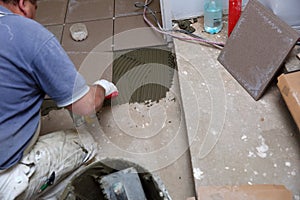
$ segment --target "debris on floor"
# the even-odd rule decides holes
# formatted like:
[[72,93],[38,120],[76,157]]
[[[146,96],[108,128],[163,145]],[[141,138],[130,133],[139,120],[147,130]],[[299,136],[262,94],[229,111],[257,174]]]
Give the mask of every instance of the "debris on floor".
[[284,66],[284,73],[288,73],[295,72],[300,70],[300,44],[297,44],[292,50],[289,54],[285,61]]
[[[198,200],[234,200],[232,199],[239,200],[292,200],[292,195],[290,191],[286,189],[284,185],[271,185],[265,184],[267,185],[252,185],[230,186],[202,186],[198,188],[197,192],[198,196]],[[186,200],[195,200],[195,198],[190,198]]]
[[192,33],[195,32],[195,28],[191,26],[192,22],[190,20],[186,19],[187,20],[173,20],[173,22],[178,24],[179,28],[188,32],[188,33]]

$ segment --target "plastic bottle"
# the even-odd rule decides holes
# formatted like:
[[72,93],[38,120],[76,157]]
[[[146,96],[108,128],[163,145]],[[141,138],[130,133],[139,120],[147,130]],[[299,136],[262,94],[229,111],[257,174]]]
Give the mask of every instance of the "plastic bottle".
[[229,37],[236,24],[239,19],[241,14],[242,4],[242,0],[229,0],[229,6],[228,23],[228,37]]
[[205,31],[211,34],[214,34],[220,32],[223,26],[222,19],[222,14],[223,16],[222,9],[222,0],[205,0],[204,7],[204,27]]

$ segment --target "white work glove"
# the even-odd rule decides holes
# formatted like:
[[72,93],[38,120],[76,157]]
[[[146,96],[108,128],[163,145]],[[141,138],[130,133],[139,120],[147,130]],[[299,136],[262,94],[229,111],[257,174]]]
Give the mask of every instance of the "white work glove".
[[114,97],[118,96],[118,90],[117,88],[113,83],[103,79],[95,81],[93,85],[98,85],[104,88],[105,92],[105,99],[110,99]]

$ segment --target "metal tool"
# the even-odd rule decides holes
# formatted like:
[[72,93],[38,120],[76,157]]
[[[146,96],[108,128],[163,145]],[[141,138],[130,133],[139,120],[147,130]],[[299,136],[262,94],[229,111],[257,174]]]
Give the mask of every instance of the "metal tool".
[[39,193],[43,191],[49,186],[53,185],[55,178],[55,171],[53,171],[50,176],[40,188]]
[[140,179],[136,170],[132,167],[107,175],[103,177],[99,180],[100,186],[102,189],[106,199],[109,200],[146,200],[146,196],[143,189]]

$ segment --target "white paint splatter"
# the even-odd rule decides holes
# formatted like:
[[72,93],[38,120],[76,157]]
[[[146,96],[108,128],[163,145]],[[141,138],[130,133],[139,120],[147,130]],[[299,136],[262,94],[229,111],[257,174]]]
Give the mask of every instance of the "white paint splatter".
[[267,173],[264,172],[262,175],[265,177],[267,176]]
[[211,130],[212,135],[217,135],[218,134],[215,130]]
[[285,162],[285,166],[290,167],[291,167],[291,163],[289,162]]
[[284,149],[288,152],[289,150],[289,148]]
[[245,135],[244,134],[241,138],[241,140],[246,141],[248,140],[247,136]]
[[292,176],[296,176],[297,172],[296,174],[296,171],[292,171],[291,174]]
[[248,153],[248,157],[256,157],[256,156],[253,152],[249,151]]
[[268,145],[265,144],[265,139],[261,136],[259,136],[259,138],[261,141],[261,146],[256,147],[257,153],[257,155],[261,157],[261,158],[265,158],[267,157],[267,153],[266,153],[269,149]]
[[204,177],[204,172],[199,169],[201,168],[194,168],[193,171],[194,178],[198,180],[202,180]]

